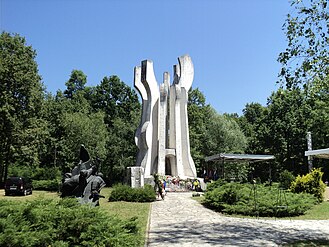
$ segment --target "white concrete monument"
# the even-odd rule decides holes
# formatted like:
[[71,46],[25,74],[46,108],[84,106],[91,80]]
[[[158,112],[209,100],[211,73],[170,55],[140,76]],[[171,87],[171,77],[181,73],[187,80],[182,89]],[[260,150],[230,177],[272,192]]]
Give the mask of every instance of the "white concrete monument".
[[174,75],[173,84],[170,86],[170,77],[168,72],[164,73],[163,83],[159,87],[154,74],[152,61],[146,60],[141,62],[141,66],[135,67],[135,74],[134,83],[135,87],[139,92],[142,98],[142,115],[140,124],[136,132],[135,138],[136,144],[139,149],[136,166],[143,168],[145,179],[151,178],[152,174],[179,176],[181,178],[196,178],[196,172],[195,165],[190,153],[190,149],[187,108],[188,92],[191,87],[194,75],[194,71],[191,58],[187,55],[178,58],[179,64],[174,66]]

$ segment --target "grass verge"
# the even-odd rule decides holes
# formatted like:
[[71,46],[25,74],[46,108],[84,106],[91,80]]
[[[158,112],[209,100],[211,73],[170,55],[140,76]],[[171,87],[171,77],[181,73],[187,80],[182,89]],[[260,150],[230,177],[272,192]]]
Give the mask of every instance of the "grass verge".
[[145,242],[145,236],[147,228],[148,217],[150,208],[150,203],[146,203],[126,202],[122,201],[114,202],[108,202],[108,199],[112,189],[110,188],[103,188],[101,194],[106,197],[104,199],[103,197],[100,201],[101,208],[107,211],[109,214],[116,215],[123,219],[129,219],[135,217],[137,217],[137,221],[138,225],[141,230],[140,235],[141,233],[141,237]]

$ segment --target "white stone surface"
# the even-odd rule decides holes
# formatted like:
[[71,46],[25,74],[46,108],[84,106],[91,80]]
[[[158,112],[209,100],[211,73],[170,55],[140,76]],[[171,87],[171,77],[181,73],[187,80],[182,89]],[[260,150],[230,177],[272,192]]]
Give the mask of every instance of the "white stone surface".
[[144,187],[144,169],[143,167],[139,167],[133,166],[135,167],[128,167],[128,184],[133,188],[139,188]]
[[[156,173],[166,175],[178,176],[182,178],[191,177],[196,177],[196,171],[194,163],[190,153],[187,109],[188,91],[192,84],[194,73],[193,64],[191,58],[187,55],[179,57],[179,65],[174,65],[174,78],[173,85],[170,86],[170,77],[168,72],[164,72],[164,79],[159,88],[154,74],[153,67],[153,62],[148,60],[142,61],[142,67],[135,67],[135,74],[134,85],[139,92],[142,98],[142,113],[141,122],[136,132],[135,140],[139,150],[137,157],[137,166],[142,166],[145,170],[145,179]],[[170,169],[172,174],[166,174],[166,161]]]
[[142,67],[135,67],[135,76],[134,83],[136,88],[140,93],[143,99],[142,106],[143,104],[141,123],[136,132],[135,138],[137,146],[139,147],[139,152],[137,158],[137,164],[143,167],[145,172],[145,176],[149,176],[156,171],[158,147],[153,143],[156,143],[158,139],[158,115],[159,91],[157,82],[155,78],[153,67],[153,62],[147,60],[142,62]]

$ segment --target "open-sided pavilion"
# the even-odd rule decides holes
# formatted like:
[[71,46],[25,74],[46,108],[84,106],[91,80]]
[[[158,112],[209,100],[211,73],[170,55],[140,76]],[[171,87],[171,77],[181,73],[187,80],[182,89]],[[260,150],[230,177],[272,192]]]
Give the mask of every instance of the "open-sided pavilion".
[[206,157],[205,160],[206,162],[211,161],[233,162],[251,162],[249,163],[257,162],[266,161],[275,159],[274,155],[268,155],[248,154],[229,154],[222,153],[218,154]]
[[327,149],[321,149],[305,151],[305,156],[309,156],[317,158],[325,159],[329,159],[329,148],[325,148]]
[[[219,153],[221,154],[217,154],[210,156],[206,157],[205,160],[207,162],[212,161],[217,162],[222,165],[219,166],[221,167],[217,167],[221,170],[220,172],[222,177],[224,177],[224,170],[225,163],[230,162],[240,163],[245,162],[249,163],[264,162],[269,161],[275,159],[275,155],[270,155],[250,154],[241,154],[223,153]],[[269,176],[271,180],[271,165],[269,165]]]

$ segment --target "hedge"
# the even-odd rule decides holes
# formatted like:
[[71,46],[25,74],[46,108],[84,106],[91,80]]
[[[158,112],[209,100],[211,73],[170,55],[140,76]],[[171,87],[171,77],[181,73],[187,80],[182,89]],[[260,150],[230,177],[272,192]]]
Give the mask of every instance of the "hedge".
[[134,219],[128,220],[122,220],[115,216],[108,215],[107,213],[99,208],[93,208],[86,205],[81,205],[77,203],[76,199],[69,198],[60,200],[40,199],[27,202],[0,200],[0,246],[23,247],[59,246],[63,247],[76,246],[140,246],[141,242],[140,236],[137,234],[138,230],[137,224]]
[[272,186],[266,186],[259,184],[249,184],[227,183],[215,188],[211,186],[211,190],[206,192],[204,201],[204,205],[218,211],[229,214],[237,214],[253,216],[257,215],[267,217],[280,217],[295,216],[303,214],[315,204],[316,200],[312,195],[304,193],[301,194],[297,194],[281,190],[278,185]]
[[59,191],[60,185],[60,181],[55,179],[51,180],[33,180],[32,185],[33,183],[33,189],[36,190],[54,191]]
[[126,185],[116,185],[111,192],[110,196],[109,197],[109,201],[118,201],[139,202],[151,202],[156,200],[156,194],[152,186],[150,185],[145,185],[144,188],[131,188],[130,186]]

